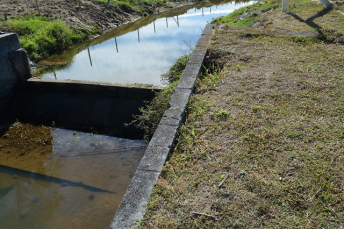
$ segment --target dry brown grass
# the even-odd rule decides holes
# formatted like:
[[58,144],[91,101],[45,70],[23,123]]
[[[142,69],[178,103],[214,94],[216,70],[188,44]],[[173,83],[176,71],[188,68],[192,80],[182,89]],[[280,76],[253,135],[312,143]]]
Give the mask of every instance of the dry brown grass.
[[[342,228],[344,223],[344,118],[344,47],[339,44],[324,44],[320,41],[304,38],[270,36],[219,30],[214,36],[209,51],[208,62],[226,69],[218,78],[216,88],[209,83],[217,73],[208,74],[199,80],[198,89],[190,100],[186,123],[181,128],[176,148],[167,161],[151,197],[146,214],[139,228]],[[208,215],[196,215],[192,212],[204,213]]]

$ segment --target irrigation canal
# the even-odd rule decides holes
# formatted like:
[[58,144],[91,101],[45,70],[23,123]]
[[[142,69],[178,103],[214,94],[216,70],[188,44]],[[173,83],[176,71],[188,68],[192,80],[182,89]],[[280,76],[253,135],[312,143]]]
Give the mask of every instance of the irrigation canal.
[[197,42],[205,25],[214,18],[231,13],[232,11],[250,3],[229,3],[217,5],[202,2],[195,7],[188,6],[144,18],[117,28],[93,41],[85,46],[81,45],[63,53],[55,58],[48,60],[48,63],[56,63],[60,64],[43,75],[43,79],[58,79],[63,80],[68,79],[130,84],[148,84],[159,85],[164,84],[164,79],[160,76],[167,72],[172,64],[180,57],[190,52]]
[[[26,149],[30,152],[20,158],[11,158],[9,153],[0,151],[3,155],[0,164],[0,228],[108,228],[117,208],[146,149],[147,143],[143,141],[126,139],[51,127],[50,130],[53,142],[48,152],[42,152],[37,149]],[[164,80],[161,75],[167,72],[170,66],[181,56],[190,52],[197,42],[206,23],[210,22],[213,18],[229,14],[234,10],[251,3],[219,3],[214,4],[206,3],[199,3],[195,6],[188,6],[143,18],[135,22],[121,26],[93,40],[80,45],[40,64],[39,67],[45,67],[44,79],[77,80],[130,84],[143,84],[164,85]],[[31,155],[44,155],[35,157]]]

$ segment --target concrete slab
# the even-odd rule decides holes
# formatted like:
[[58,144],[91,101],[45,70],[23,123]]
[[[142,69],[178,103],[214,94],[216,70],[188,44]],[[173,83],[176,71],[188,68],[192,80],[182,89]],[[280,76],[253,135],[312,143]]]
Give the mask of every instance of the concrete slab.
[[202,34],[213,34],[214,28],[215,30],[215,25],[209,24],[207,24],[204,29],[203,28]]
[[156,130],[154,134],[152,140],[151,138],[150,144],[152,144],[156,146],[165,147],[172,147],[174,142],[175,142],[176,137],[179,126],[175,126],[159,125]]
[[210,39],[212,35],[210,34],[202,34],[199,40],[196,45],[196,48],[203,48],[207,49],[208,45],[209,45]]
[[0,56],[3,55],[7,55],[8,52],[14,51],[21,48],[20,46],[19,39],[17,35],[18,34],[12,33],[5,33],[7,34],[0,35],[1,42],[0,43]]
[[164,147],[156,146],[152,144],[149,144],[141,161],[138,167],[138,170],[143,170],[160,172],[168,156],[172,149],[171,147]]
[[161,90],[161,86],[157,86],[135,85],[137,84],[129,85],[121,84],[105,83],[71,80],[47,80],[31,79],[23,83],[22,88],[27,91],[32,92],[42,92],[40,93],[49,92],[70,92],[82,94],[93,94],[120,98],[143,99],[150,100],[154,97],[154,92]]
[[174,93],[171,97],[169,104],[170,107],[178,107],[185,108],[187,102],[192,93],[192,90],[187,88],[186,89],[182,88],[176,88],[175,92]]
[[170,107],[169,109],[164,112],[163,116],[160,121],[159,125],[166,125],[175,126],[179,126],[184,122],[185,118],[185,108],[183,107]]
[[201,71],[201,68],[199,68],[199,64],[191,64],[191,63],[186,66],[186,67],[181,78],[178,83],[177,88],[190,89],[191,89],[193,92],[194,88],[195,81]]
[[147,204],[152,190],[154,186],[158,179],[160,172],[153,171],[137,170],[125,195],[124,196],[120,205],[109,227],[113,229],[126,228],[131,228],[135,227],[142,218],[146,209]]
[[198,64],[200,66],[202,65],[205,57],[207,53],[207,52],[206,48],[202,47],[198,49],[195,49],[193,53],[190,58],[188,63],[193,64]]

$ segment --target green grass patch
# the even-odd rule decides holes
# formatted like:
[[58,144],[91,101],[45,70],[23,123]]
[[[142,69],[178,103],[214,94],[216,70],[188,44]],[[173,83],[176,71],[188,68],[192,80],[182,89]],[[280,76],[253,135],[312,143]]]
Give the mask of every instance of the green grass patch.
[[88,34],[100,32],[96,29],[86,32],[77,31],[70,28],[63,22],[55,19],[45,17],[31,16],[27,16],[25,17],[14,17],[0,24],[0,29],[9,32],[13,31],[18,34],[21,45],[28,53],[30,59],[34,61],[41,60],[53,55],[61,52],[73,44],[79,43],[87,38]]
[[260,18],[262,14],[276,8],[280,7],[281,4],[280,1],[270,0],[266,0],[268,1],[261,1],[249,6],[241,8],[226,16],[223,16],[215,19],[210,23],[215,23],[224,25],[228,25],[243,26],[247,27],[253,25],[255,21],[256,21]]

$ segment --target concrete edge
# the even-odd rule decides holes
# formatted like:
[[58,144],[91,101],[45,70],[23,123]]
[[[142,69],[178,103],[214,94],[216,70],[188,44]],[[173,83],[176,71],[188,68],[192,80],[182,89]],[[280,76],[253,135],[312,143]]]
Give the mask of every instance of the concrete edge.
[[88,81],[68,80],[44,80],[32,78],[28,80],[21,83],[22,90],[29,92],[51,93],[52,92],[67,93],[90,94],[94,94],[119,98],[147,99],[148,101],[154,97],[154,92],[162,89],[162,86],[153,86],[141,84],[124,84],[104,83]]
[[151,193],[159,177],[162,168],[168,155],[172,150],[175,142],[178,130],[185,118],[185,110],[187,102],[193,91],[195,81],[201,69],[213,31],[213,25],[208,24],[203,31],[201,36],[189,61],[178,85],[169,103],[170,107],[165,112],[151,140],[128,188],[121,202],[109,227],[110,229],[129,228],[134,228],[144,216]]

